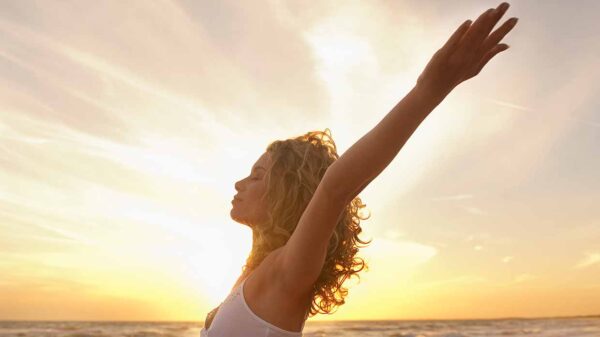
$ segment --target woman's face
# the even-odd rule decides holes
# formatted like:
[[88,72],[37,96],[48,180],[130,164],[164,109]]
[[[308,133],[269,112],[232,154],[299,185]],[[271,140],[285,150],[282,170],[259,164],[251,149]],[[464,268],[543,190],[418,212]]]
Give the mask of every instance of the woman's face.
[[232,202],[232,208],[230,212],[231,218],[237,222],[248,226],[252,228],[265,222],[267,218],[267,207],[266,200],[261,203],[261,198],[266,192],[266,181],[265,173],[271,164],[270,159],[270,154],[266,151],[256,162],[252,168],[250,175],[242,180],[238,181],[235,185],[237,193]]

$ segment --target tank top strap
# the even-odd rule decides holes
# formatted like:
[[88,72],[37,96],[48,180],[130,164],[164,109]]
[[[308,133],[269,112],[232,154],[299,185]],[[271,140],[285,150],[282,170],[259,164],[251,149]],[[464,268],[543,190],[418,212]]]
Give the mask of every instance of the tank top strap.
[[238,286],[237,288],[237,292],[241,292],[242,290],[242,288],[248,278],[247,276]]

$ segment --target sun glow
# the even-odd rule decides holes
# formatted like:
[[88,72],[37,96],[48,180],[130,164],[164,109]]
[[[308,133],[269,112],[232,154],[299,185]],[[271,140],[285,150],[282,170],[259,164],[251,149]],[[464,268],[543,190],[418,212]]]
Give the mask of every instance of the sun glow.
[[[200,320],[228,295],[253,245],[250,229],[230,219],[235,182],[246,176],[269,142],[328,127],[341,154],[379,122],[414,85],[420,71],[455,26],[479,12],[479,4],[461,2],[377,1],[350,2],[314,1],[309,8],[295,1],[235,2],[159,1],[147,6],[125,2],[25,1],[0,2],[0,292],[0,320]],[[598,26],[596,1],[585,4],[594,10],[583,11],[577,6],[541,6],[524,1],[511,5],[512,15],[524,17],[508,42],[512,48],[496,56],[476,78],[460,85],[425,119],[387,168],[360,194],[372,216],[362,224],[365,239],[373,238],[373,244],[358,253],[369,261],[370,271],[361,274],[361,285],[350,283],[348,301],[333,315],[319,315],[313,319],[481,318],[485,317],[585,315],[600,312],[600,230],[598,208],[598,88],[597,45],[588,33]],[[568,26],[555,24],[565,14],[576,17]]]

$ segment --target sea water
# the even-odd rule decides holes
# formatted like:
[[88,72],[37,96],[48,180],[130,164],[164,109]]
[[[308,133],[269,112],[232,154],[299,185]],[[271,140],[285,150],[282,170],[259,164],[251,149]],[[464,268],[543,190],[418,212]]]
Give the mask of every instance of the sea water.
[[[480,336],[493,337],[534,337],[600,337],[600,315],[591,317],[559,318],[529,319],[462,320],[432,320],[372,321],[329,321],[325,322],[307,321],[303,336],[308,337],[327,337],[331,336],[346,337],[369,337],[373,336],[396,337],[476,337]],[[71,321],[0,321],[0,337],[107,337],[199,337],[202,322],[106,322],[95,321],[91,322]]]

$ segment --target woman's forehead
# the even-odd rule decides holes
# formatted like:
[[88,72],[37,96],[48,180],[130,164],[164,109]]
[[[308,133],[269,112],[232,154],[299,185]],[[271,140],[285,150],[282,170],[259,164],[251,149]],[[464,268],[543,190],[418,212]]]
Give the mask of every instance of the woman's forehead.
[[257,161],[257,165],[267,165],[270,163],[271,157],[270,153],[266,152],[262,154]]
[[253,169],[264,168],[262,169],[267,169],[270,163],[270,155],[268,152],[261,155],[261,156],[256,162],[253,167]]

